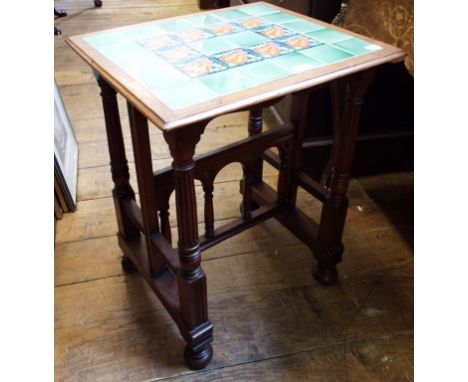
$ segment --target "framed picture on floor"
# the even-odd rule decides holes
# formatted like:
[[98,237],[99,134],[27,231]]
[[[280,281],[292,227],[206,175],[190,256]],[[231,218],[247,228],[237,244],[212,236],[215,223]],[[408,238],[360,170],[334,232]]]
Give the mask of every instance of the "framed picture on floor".
[[77,166],[78,164],[78,145],[61,97],[59,89],[54,81],[54,187],[55,195],[63,212],[75,211],[76,207]]

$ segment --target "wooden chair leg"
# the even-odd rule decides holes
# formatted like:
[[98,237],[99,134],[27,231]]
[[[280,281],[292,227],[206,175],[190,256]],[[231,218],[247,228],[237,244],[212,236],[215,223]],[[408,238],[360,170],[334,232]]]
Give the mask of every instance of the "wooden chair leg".
[[341,241],[347,212],[348,202],[346,195],[349,182],[351,165],[355,147],[355,143],[358,129],[361,109],[366,91],[374,76],[374,70],[372,69],[345,78],[345,97],[339,119],[339,126],[336,132],[332,150],[333,156],[331,160],[330,197],[324,204],[322,211],[318,236],[320,250],[315,252],[318,263],[314,270],[314,277],[320,283],[326,285],[333,284],[337,279],[338,275],[336,267],[341,260],[344,249]]
[[181,272],[178,276],[178,287],[181,319],[183,323],[182,334],[188,343],[184,355],[188,366],[193,369],[205,368],[210,361],[213,353],[211,345],[213,328],[208,319],[206,277],[201,267],[201,254],[198,229],[196,200],[194,182],[194,164],[193,157],[196,146],[204,129],[204,123],[164,132],[164,136],[169,146],[173,160],[172,167],[174,172],[178,233],[178,250],[181,268]]

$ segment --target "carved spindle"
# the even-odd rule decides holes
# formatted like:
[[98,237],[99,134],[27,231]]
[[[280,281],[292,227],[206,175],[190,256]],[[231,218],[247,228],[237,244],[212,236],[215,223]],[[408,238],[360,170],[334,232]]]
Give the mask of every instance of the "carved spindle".
[[167,202],[166,201],[163,207],[160,211],[159,214],[161,222],[161,231],[166,240],[170,243],[172,243],[171,229],[169,219],[170,214],[169,211],[169,203]]
[[318,239],[321,248],[316,255],[318,263],[314,271],[314,275],[317,281],[325,285],[329,285],[335,282],[338,276],[336,265],[340,262],[344,248],[341,242],[346,216],[348,204],[346,194],[349,182],[352,160],[359,123],[361,109],[366,91],[374,76],[374,68],[348,77],[344,79],[346,86],[345,98],[342,110],[342,114],[339,118],[340,125],[335,134],[332,163],[333,167],[333,175],[330,181],[331,196],[324,204],[321,216]]
[[[249,111],[249,119],[248,128],[249,136],[254,136],[262,133],[263,126],[263,108],[254,108]],[[255,184],[262,182],[263,166],[263,160],[259,155],[253,166],[252,175],[253,177],[252,182]]]
[[249,117],[248,128],[249,136],[257,135],[257,134],[261,133],[263,126],[263,109],[261,108],[254,108],[249,111]]
[[205,231],[205,235],[208,239],[214,237],[214,217],[213,196],[213,192],[214,188],[212,179],[207,179],[209,180],[204,180],[203,185],[204,196],[205,204],[204,209]]
[[241,212],[242,210],[242,215],[245,220],[249,220],[251,219],[253,207],[254,207],[252,197],[252,188],[254,177],[253,173],[254,169],[253,166],[254,162],[248,161],[249,162],[243,165],[243,188],[242,192],[243,198]]
[[180,314],[184,324],[183,335],[187,342],[185,357],[188,366],[194,369],[204,368],[212,358],[212,325],[208,320],[206,278],[200,265],[201,261],[201,253],[198,233],[196,200],[194,182],[194,163],[193,158],[195,147],[198,142],[206,124],[196,124],[188,127],[165,131],[164,136],[169,146],[173,160],[172,167],[174,171],[174,179],[176,198],[178,233],[178,249],[181,268],[178,284],[180,303]]
[[279,147],[280,161],[279,173],[278,178],[278,192],[277,190],[278,203],[286,203],[289,193],[289,189],[291,173],[290,169],[291,169],[290,163],[291,161],[291,149],[290,144],[284,144],[283,147]]

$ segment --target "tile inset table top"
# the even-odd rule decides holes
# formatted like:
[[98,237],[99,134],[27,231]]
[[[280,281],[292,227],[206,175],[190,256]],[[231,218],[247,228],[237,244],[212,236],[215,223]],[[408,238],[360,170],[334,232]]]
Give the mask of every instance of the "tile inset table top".
[[183,16],[71,37],[67,40],[68,44],[106,80],[139,109],[156,125],[163,129],[178,127],[290,93],[386,62],[401,58],[404,54],[400,49],[370,39],[305,16],[262,2]]

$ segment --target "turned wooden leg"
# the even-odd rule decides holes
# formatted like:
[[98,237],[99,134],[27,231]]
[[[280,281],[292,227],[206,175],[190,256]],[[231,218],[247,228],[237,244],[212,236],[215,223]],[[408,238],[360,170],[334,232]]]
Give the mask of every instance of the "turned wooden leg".
[[[129,170],[126,156],[117,100],[116,95],[116,91],[100,76],[96,74],[98,85],[100,86],[106,127],[112,177],[114,183],[114,187],[112,191],[119,233],[119,235],[125,239],[130,239],[138,237],[140,233],[137,227],[128,217],[124,212],[123,207],[123,201],[130,199],[135,200],[135,194],[129,183]],[[126,273],[132,273],[137,270],[130,259],[124,256],[122,263],[123,268]]]
[[365,93],[373,78],[374,70],[368,70],[345,78],[345,98],[343,104],[339,106],[341,111],[339,119],[339,125],[336,131],[332,150],[330,183],[330,197],[324,204],[322,211],[318,236],[320,250],[315,254],[318,262],[314,270],[314,277],[320,283],[326,285],[334,284],[338,276],[336,266],[341,260],[344,249],[341,241],[347,212],[348,202],[346,195],[348,187],[351,167],[361,110]]
[[143,228],[148,256],[148,260],[150,267],[151,276],[158,276],[165,268],[165,264],[161,255],[156,252],[152,244],[152,236],[159,232],[159,227],[155,195],[156,195],[153,175],[151,151],[147,121],[146,117],[128,102],[128,113],[129,117],[137,178],[139,191],[139,195],[143,224]]
[[181,318],[183,323],[182,334],[187,341],[187,345],[184,355],[188,366],[193,369],[205,368],[212,358],[212,349],[211,345],[213,328],[208,319],[206,277],[200,265],[201,261],[201,253],[198,232],[197,211],[194,182],[194,165],[193,157],[196,146],[204,129],[205,124],[198,124],[164,132],[164,136],[169,146],[173,160],[172,167],[174,171],[178,233],[178,249],[181,267],[181,271],[178,277],[178,284]]

